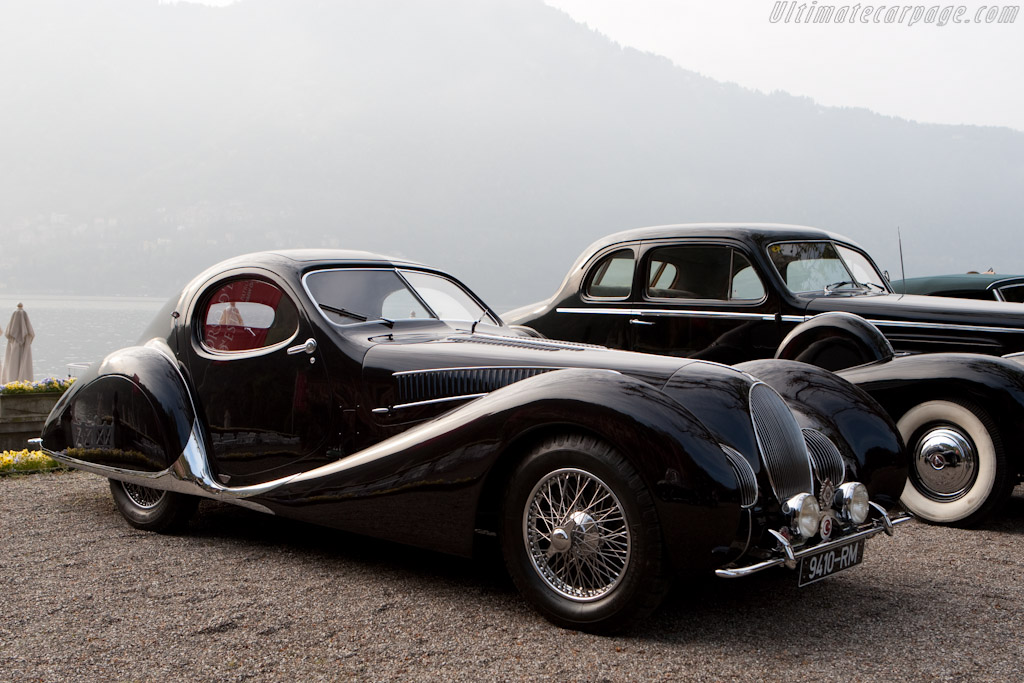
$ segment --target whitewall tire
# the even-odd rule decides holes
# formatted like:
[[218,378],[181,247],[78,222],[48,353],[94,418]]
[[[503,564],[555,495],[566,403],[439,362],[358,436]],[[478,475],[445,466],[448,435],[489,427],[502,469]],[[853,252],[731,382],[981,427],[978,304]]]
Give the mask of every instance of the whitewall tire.
[[985,412],[971,404],[935,399],[915,406],[898,420],[898,428],[906,444],[910,459],[910,471],[901,501],[908,510],[920,518],[933,523],[966,526],[977,523],[1005,501],[1012,489],[1009,485],[1008,467],[1000,436],[994,423]]

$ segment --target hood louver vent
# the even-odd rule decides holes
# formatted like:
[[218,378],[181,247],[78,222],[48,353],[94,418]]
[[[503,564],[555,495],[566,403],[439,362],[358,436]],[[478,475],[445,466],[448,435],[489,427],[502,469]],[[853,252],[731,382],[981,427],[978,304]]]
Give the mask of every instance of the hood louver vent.
[[558,368],[516,367],[488,367],[486,368],[456,368],[436,369],[395,373],[397,386],[398,402],[403,404],[462,396],[484,394],[525,379],[553,370]]
[[803,433],[784,400],[766,384],[756,383],[750,389],[750,406],[753,425],[764,464],[773,490],[780,503],[799,493],[814,491],[813,476]]
[[470,343],[477,343],[528,349],[551,351],[567,350],[578,351],[586,349],[603,349],[607,347],[580,343],[522,337],[510,337],[494,335],[471,334],[463,336],[452,336],[447,340],[451,342]]

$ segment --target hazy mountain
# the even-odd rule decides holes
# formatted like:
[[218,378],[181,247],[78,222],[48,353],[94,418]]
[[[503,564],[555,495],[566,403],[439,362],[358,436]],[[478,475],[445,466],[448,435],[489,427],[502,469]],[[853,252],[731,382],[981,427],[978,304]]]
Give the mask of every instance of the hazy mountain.
[[1024,208],[1024,134],[1005,129],[916,124],[855,109],[834,109],[782,94],[762,95],[676,68],[666,59],[623,48],[536,0],[249,0],[224,8],[130,0],[0,0],[0,155],[0,293],[45,289],[84,293],[165,294],[213,260],[260,248],[319,245],[374,250],[432,263],[455,272],[501,309],[551,294],[575,256],[593,239],[618,229],[671,222],[757,220],[813,224],[850,235],[871,250],[884,266],[898,272],[896,226],[902,226],[908,275],[976,268],[1024,272],[1017,225]]

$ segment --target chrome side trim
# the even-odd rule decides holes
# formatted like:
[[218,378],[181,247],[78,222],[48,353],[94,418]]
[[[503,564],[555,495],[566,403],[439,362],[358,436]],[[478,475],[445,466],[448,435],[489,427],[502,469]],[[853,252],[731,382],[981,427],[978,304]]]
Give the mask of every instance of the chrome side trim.
[[1017,328],[944,323],[901,321],[868,319],[868,321],[880,327],[890,327],[945,330],[944,329],[964,331],[983,332],[1001,332],[1020,333],[1024,330]]
[[199,444],[199,438],[194,429],[188,443],[180,456],[169,468],[156,472],[144,472],[91,463],[43,448],[42,450],[53,459],[75,468],[109,478],[146,487],[231,502],[238,505],[262,512],[273,514],[272,510],[245,498],[265,492],[288,480],[284,479],[255,486],[230,488],[222,485],[214,479]]
[[723,319],[773,321],[777,318],[774,314],[752,313],[680,309],[646,309],[624,308],[555,308],[557,313],[615,315],[675,317],[703,317]]
[[[476,399],[487,395],[487,392],[479,393],[446,397],[442,398],[393,405],[390,410],[395,410],[399,409],[417,407],[455,401]],[[388,412],[388,408],[383,409],[373,409],[373,413]]]
[[[560,308],[555,309],[557,313],[640,316],[644,315],[674,317],[702,317],[726,319],[774,321],[777,316],[768,314],[695,310],[615,308]],[[973,332],[1005,332],[1014,333],[1024,331],[1018,328],[962,324],[887,320],[864,318],[878,327],[890,327],[945,330],[953,330]],[[815,316],[806,315],[783,315],[778,318],[783,322],[792,323],[804,323]]]
[[487,370],[522,370],[526,369],[543,370],[574,369],[570,366],[523,366],[501,365],[489,366],[483,365],[481,366],[468,366],[440,367],[392,372],[392,376],[398,376],[424,374],[446,371],[464,371]]
[[869,538],[883,532],[891,536],[893,527],[913,520],[913,516],[903,512],[891,518],[878,504],[872,503],[873,507],[882,513],[882,517],[873,521],[869,527],[839,538],[797,550],[779,534],[770,530],[781,543],[776,551],[780,555],[767,560],[743,567],[718,569],[714,573],[720,578],[742,578],[775,566],[784,565],[795,569],[797,560],[806,555],[818,552],[833,546],[840,546],[864,538]]

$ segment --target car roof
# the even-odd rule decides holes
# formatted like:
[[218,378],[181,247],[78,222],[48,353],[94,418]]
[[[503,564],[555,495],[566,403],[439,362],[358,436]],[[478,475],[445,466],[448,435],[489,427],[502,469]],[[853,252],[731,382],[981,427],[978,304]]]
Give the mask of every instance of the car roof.
[[362,264],[401,266],[413,266],[424,267],[423,264],[406,259],[379,254],[365,251],[321,248],[322,249],[283,249],[252,253],[243,255],[230,259],[227,263],[235,261],[251,264],[270,264],[283,261],[292,263],[301,267],[308,264],[323,263]]
[[797,225],[772,223],[691,223],[689,224],[672,224],[630,229],[605,236],[591,244],[579,257],[572,270],[579,268],[597,251],[616,244],[637,241],[682,238],[704,238],[717,239],[730,238],[762,246],[781,241],[812,240],[835,240],[862,249],[856,242],[842,235],[813,227]]
[[770,223],[695,223],[693,224],[673,224],[630,229],[609,235],[594,244],[604,244],[640,240],[670,239],[680,237],[740,238],[767,243],[771,242],[803,239],[822,240],[835,240],[855,244],[852,240],[842,235],[817,228],[806,226]]
[[229,271],[257,268],[300,278],[304,273],[322,266],[339,265],[349,267],[410,267],[436,272],[443,272],[420,263],[405,259],[386,256],[365,251],[332,249],[283,249],[242,254],[219,262],[205,269],[191,280],[184,288],[183,293],[191,296],[207,281]]

